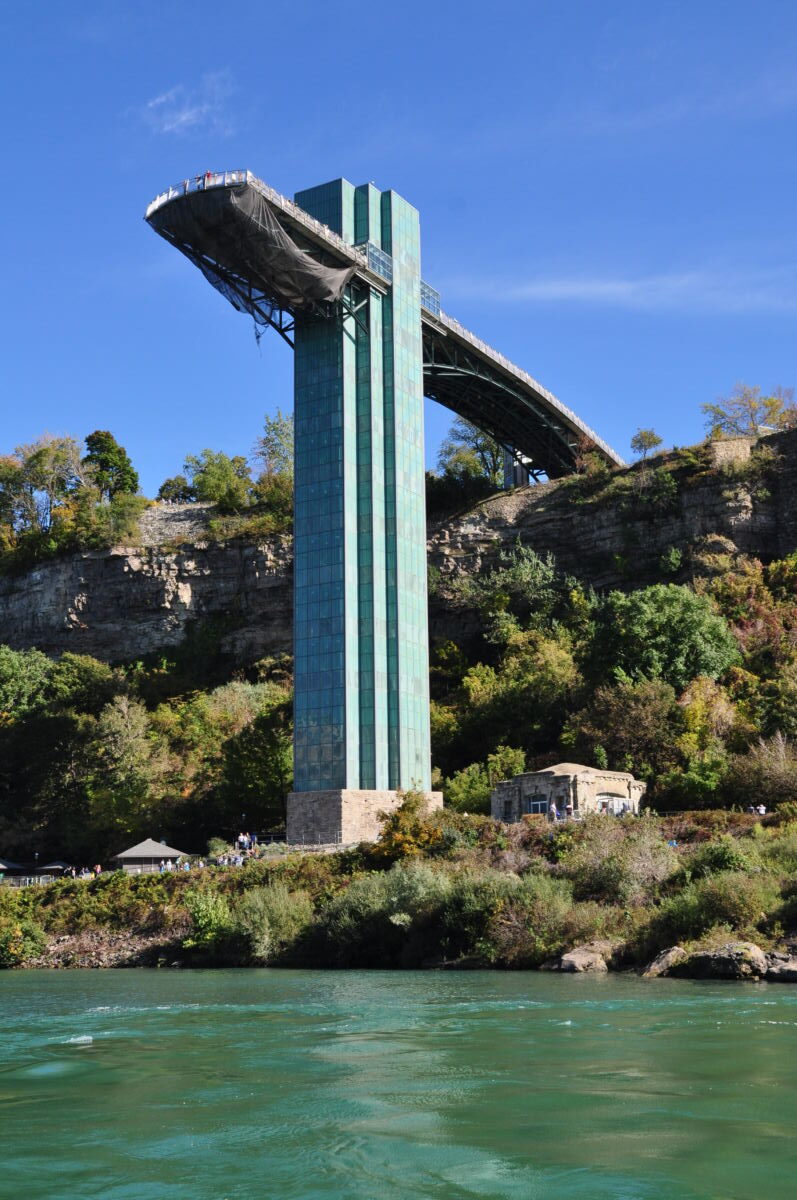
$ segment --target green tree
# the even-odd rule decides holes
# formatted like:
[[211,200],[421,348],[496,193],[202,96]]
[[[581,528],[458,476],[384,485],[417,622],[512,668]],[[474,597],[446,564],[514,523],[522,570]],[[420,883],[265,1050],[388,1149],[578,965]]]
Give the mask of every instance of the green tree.
[[97,723],[90,717],[38,708],[9,726],[0,725],[0,840],[9,854],[30,858],[35,849],[44,854],[69,858],[87,856],[100,850],[87,798],[94,761],[93,738]]
[[160,486],[157,496],[158,500],[179,504],[194,502],[198,498],[195,489],[189,482],[186,476],[181,473],[165,480]]
[[53,670],[53,662],[36,649],[16,651],[5,645],[0,645],[0,726],[18,721],[43,705]]
[[264,421],[264,432],[256,441],[253,453],[255,458],[261,462],[265,476],[284,475],[293,478],[294,468],[294,422],[292,413],[284,413],[278,408],[273,418],[267,415]]
[[22,485],[21,470],[21,463],[15,455],[1,455],[0,460],[0,550],[10,549],[14,543],[19,497]]
[[264,533],[277,533],[289,531],[292,525],[294,492],[292,476],[285,474],[268,475],[264,473],[255,482],[251,491],[252,502],[257,505],[259,516],[256,520]]
[[79,444],[72,438],[46,435],[33,443],[17,447],[13,455],[0,457],[0,553],[3,567],[10,569],[23,567],[65,551],[109,546],[133,534],[146,502],[141,496],[125,490],[124,471],[114,482],[109,469],[104,473],[88,456],[81,460]]
[[648,454],[662,445],[662,438],[657,435],[653,429],[645,429],[639,428],[631,440],[631,450],[645,460]]
[[62,510],[86,480],[86,474],[81,461],[79,445],[73,437],[45,435],[33,443],[20,446],[14,452],[19,468],[15,483],[15,493],[12,498],[14,524],[20,532],[33,531],[47,533],[53,529]]
[[707,403],[700,406],[706,417],[706,423],[710,437],[756,436],[764,430],[792,427],[797,420],[797,409],[793,402],[793,389],[775,388],[771,394],[763,396],[761,388],[738,383],[728,397],[719,397],[715,404]]
[[740,658],[737,644],[724,619],[714,612],[709,601],[685,587],[673,584],[658,584],[631,593],[611,592],[599,603],[596,612],[595,630],[588,662],[589,676],[598,681],[612,676],[634,680],[663,679],[679,691],[700,674],[715,679]]
[[250,827],[265,830],[284,824],[286,813],[286,798],[292,787],[293,763],[290,705],[284,702],[259,713],[249,725],[225,744],[223,752],[223,775],[219,790],[223,824],[235,824],[241,812],[246,812]]
[[47,687],[47,700],[49,708],[68,709],[98,715],[101,709],[112,700],[115,694],[126,691],[126,687],[123,673],[90,656],[66,652],[52,665]]
[[184,469],[198,500],[216,504],[221,513],[231,513],[239,511],[248,504],[252,482],[248,464],[243,456],[231,456],[205,448],[199,456],[188,456],[185,461]]
[[497,565],[488,568],[476,576],[462,576],[453,584],[454,595],[464,603],[477,607],[486,616],[507,610],[526,619],[536,628],[546,627],[556,606],[562,599],[567,584],[557,575],[555,562],[552,555],[540,556],[531,548],[518,545],[510,551],[500,553]]
[[673,688],[665,682],[644,680],[597,687],[585,708],[570,717],[561,741],[568,752],[574,752],[579,760],[616,770],[628,770],[647,779],[671,769],[682,761],[680,742],[685,726],[683,713],[677,702]]
[[503,450],[496,441],[463,418],[459,417],[451,425],[448,435],[441,445],[438,456],[438,469],[442,474],[462,480],[482,478],[494,488],[500,487],[503,481]]
[[87,436],[85,440],[87,452],[82,461],[84,466],[91,468],[91,477],[101,496],[109,500],[121,493],[135,494],[139,488],[139,478],[126,451],[109,431],[97,430]]
[[437,706],[434,711],[435,759],[446,774],[477,756],[484,761],[500,746],[513,744],[529,754],[539,752],[556,743],[579,680],[578,673],[566,634],[548,637],[536,631],[520,631],[513,636],[498,667],[480,663],[470,668],[463,678],[457,705],[454,711]]
[[97,724],[95,751],[96,768],[92,796],[93,813],[98,826],[109,835],[114,834],[124,837],[143,832],[151,813],[151,786],[158,771],[157,759],[146,707],[139,701],[123,695],[115,697],[101,712]]
[[499,781],[512,778],[524,770],[526,761],[524,751],[500,744],[487,759],[486,763],[473,763],[444,781],[444,792],[447,805],[461,812],[478,813],[489,813],[491,792]]

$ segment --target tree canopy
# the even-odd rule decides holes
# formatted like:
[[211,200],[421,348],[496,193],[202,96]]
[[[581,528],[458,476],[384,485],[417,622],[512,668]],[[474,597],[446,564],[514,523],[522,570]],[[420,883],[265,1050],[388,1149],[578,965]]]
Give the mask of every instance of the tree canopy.
[[701,406],[706,418],[706,423],[710,436],[757,436],[763,432],[789,428],[797,424],[797,407],[794,403],[794,389],[778,387],[765,396],[760,387],[738,383],[728,397],[721,397],[714,403],[706,403]]
[[162,501],[178,504],[183,504],[195,501],[197,497],[195,489],[189,482],[187,477],[181,473],[175,476],[167,478],[160,486],[157,498]]
[[252,484],[251,474],[246,459],[242,456],[229,457],[226,453],[205,449],[199,456],[188,455],[184,464],[184,470],[198,500],[215,503],[223,514],[239,511],[246,506]]
[[685,587],[673,584],[657,584],[629,593],[612,591],[598,603],[596,614],[596,632],[591,655],[590,672],[593,678],[662,679],[680,691],[699,674],[714,679],[740,658],[737,643],[723,618],[715,612],[709,600]]
[[[108,546],[132,533],[146,501],[127,490],[138,478],[120,467],[120,474],[112,475],[107,457],[103,468],[91,454],[82,459],[79,444],[73,437],[44,435],[34,442],[16,447],[13,453],[0,456],[0,570],[24,567],[34,562],[70,550]],[[102,433],[102,438],[109,438],[116,445],[113,435]]]
[[293,477],[294,469],[294,422],[292,413],[283,413],[278,407],[273,418],[267,415],[264,420],[264,432],[256,441],[253,454],[256,460],[261,462],[266,476],[283,475]]
[[109,431],[97,430],[87,436],[85,440],[87,452],[83,459],[83,465],[90,468],[92,481],[103,497],[109,500],[119,493],[137,493],[139,486],[139,478],[126,451]]
[[650,452],[656,449],[662,445],[663,439],[651,428],[645,429],[639,428],[632,438],[630,443],[632,451],[644,460]]
[[494,488],[500,487],[503,480],[503,450],[496,441],[463,418],[459,417],[452,424],[446,438],[440,446],[437,465],[440,473],[460,479],[483,479]]

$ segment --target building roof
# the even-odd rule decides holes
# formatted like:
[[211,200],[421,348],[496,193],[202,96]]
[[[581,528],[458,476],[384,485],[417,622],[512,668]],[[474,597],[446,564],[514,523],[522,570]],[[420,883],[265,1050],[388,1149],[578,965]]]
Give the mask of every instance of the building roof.
[[156,842],[153,838],[148,838],[134,846],[114,856],[115,860],[155,859],[170,858],[184,857],[184,852],[168,846],[161,842]]
[[20,864],[4,859],[0,859],[0,871],[11,870],[23,870]]
[[615,771],[591,767],[582,764],[566,763],[560,763],[529,774],[544,775],[569,776],[587,774],[594,775],[619,777],[633,779],[633,775],[628,772]]

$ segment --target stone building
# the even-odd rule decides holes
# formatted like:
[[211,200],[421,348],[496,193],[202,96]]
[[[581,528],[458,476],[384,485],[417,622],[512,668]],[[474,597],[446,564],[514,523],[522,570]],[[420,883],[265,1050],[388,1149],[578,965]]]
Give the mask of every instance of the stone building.
[[647,786],[628,773],[605,770],[572,763],[561,763],[537,772],[522,773],[511,780],[500,782],[491,794],[491,815],[496,819],[509,823],[518,821],[525,814],[541,814],[553,818],[555,806],[557,816],[579,818],[589,813],[603,812],[618,815],[626,813],[636,814]]

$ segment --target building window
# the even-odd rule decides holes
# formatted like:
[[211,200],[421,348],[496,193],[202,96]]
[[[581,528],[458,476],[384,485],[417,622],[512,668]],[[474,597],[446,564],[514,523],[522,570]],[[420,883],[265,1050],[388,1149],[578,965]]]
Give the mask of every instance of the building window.
[[421,295],[421,306],[431,313],[436,317],[440,316],[441,309],[440,294],[429,285],[422,280],[420,285]]
[[628,812],[633,811],[631,803],[628,798],[608,793],[602,793],[597,796],[596,800],[599,812],[609,813],[615,815],[621,815]]
[[503,814],[502,819],[506,822],[511,822],[513,815],[513,803],[511,799],[505,799],[503,802]]
[[538,793],[524,798],[522,804],[522,810],[524,814],[547,814],[549,807],[549,800],[542,794]]

